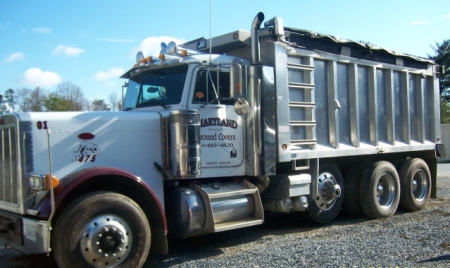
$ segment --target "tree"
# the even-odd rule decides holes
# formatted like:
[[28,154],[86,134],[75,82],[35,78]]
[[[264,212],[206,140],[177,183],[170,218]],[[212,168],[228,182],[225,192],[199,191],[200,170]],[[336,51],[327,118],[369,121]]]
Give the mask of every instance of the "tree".
[[105,104],[104,100],[99,99],[95,99],[92,103],[92,110],[95,111],[109,111],[110,109],[106,103]]
[[5,101],[8,105],[10,109],[14,110],[16,104],[15,97],[15,93],[13,89],[9,88],[9,89],[5,91],[4,98],[4,103]]
[[441,110],[441,123],[446,124],[450,123],[450,101],[449,103],[450,95],[450,39],[444,40],[440,45],[437,41],[434,48],[432,45],[435,55],[428,55],[429,58],[434,60],[438,64],[441,69],[442,67],[439,77],[439,87],[441,99],[440,112]]
[[29,102],[28,111],[33,111],[37,112],[39,111],[43,111],[44,106],[44,102],[46,95],[46,94],[45,90],[44,90],[39,87],[37,87],[32,91],[30,93],[29,99],[28,97],[27,100]]
[[86,109],[86,104],[87,100],[86,100],[82,91],[79,87],[70,82],[66,81],[67,82],[60,83],[57,87],[57,92],[60,97],[70,103],[69,111],[81,111]]
[[45,98],[43,102],[43,106],[48,110],[46,111],[69,111],[72,105],[73,104],[69,101],[61,97],[58,93],[53,92],[48,94]]
[[436,55],[432,56],[428,55],[429,58],[434,60],[438,65],[442,66],[446,69],[444,74],[441,73],[439,78],[440,86],[440,94],[445,94],[450,93],[445,91],[450,90],[450,39],[446,39],[448,40],[444,40],[440,45],[437,41],[434,48],[432,45],[432,47]]
[[5,91],[4,95],[1,95],[0,93],[0,113],[11,112],[13,112],[16,104],[14,96],[14,90],[10,88]]
[[114,111],[121,111],[123,109],[122,100],[119,100],[116,94],[114,92],[109,95],[109,103],[111,106],[111,110]]
[[29,100],[30,94],[32,90],[28,88],[23,88],[21,89],[17,89],[16,92],[16,101],[20,110],[24,112],[26,112],[30,111],[30,102]]
[[0,94],[0,114],[1,114],[5,113],[8,107],[4,104],[6,103],[4,100],[4,96]]

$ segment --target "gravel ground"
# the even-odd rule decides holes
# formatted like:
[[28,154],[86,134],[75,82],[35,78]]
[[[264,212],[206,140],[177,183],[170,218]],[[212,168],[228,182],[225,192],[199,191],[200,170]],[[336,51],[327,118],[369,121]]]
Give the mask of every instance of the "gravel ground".
[[343,213],[331,225],[316,225],[303,214],[275,214],[267,216],[263,225],[254,227],[181,240],[172,238],[169,242],[171,253],[167,256],[151,255],[144,267],[450,267],[450,209],[448,205],[450,200],[450,176],[440,176],[438,182],[438,198],[431,201],[425,210],[412,213],[399,210],[392,218],[375,220],[365,219],[356,219]]
[[[307,218],[305,214],[272,214],[267,216],[263,225],[193,238],[183,239],[169,238],[170,254],[166,256],[151,254],[143,267],[450,267],[450,209],[448,205],[450,200],[450,172],[449,175],[439,176],[437,191],[439,198],[431,200],[427,208],[419,212],[409,213],[399,210],[392,218],[375,220],[353,218],[343,213],[330,225],[318,225]],[[52,259],[45,256],[23,256],[10,249],[0,250],[0,267],[56,267]]]

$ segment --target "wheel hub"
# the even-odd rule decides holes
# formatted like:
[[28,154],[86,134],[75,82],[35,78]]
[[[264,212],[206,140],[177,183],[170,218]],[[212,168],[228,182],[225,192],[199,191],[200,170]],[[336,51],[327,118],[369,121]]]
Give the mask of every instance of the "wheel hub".
[[429,189],[428,188],[427,177],[426,173],[422,170],[418,170],[414,175],[414,177],[412,181],[412,193],[414,197],[417,201],[422,201],[427,195]]
[[394,178],[387,174],[385,174],[379,179],[376,190],[377,192],[377,199],[379,204],[383,207],[388,207],[392,205],[395,199],[395,187]]
[[321,174],[320,175],[318,181],[318,186],[319,194],[316,198],[315,201],[318,207],[322,210],[327,210],[332,208],[337,198],[339,198],[341,194],[341,189],[333,175],[330,173],[326,172]]
[[90,264],[96,267],[112,267],[121,263],[129,253],[128,249],[132,242],[131,230],[124,220],[114,215],[102,215],[91,220],[86,226],[83,231],[81,239],[80,248],[84,259]]

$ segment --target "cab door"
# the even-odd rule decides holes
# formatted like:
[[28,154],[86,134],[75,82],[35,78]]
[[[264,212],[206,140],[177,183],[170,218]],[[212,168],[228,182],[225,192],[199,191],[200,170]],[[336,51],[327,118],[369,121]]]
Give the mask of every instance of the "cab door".
[[229,91],[230,83],[229,68],[221,67],[214,69],[199,67],[193,83],[193,90],[191,90],[192,100],[190,101],[189,108],[199,110],[201,118],[201,162],[202,168],[223,167],[235,167],[243,164],[244,154],[243,144],[244,138],[244,119],[234,111],[234,100],[230,99]]

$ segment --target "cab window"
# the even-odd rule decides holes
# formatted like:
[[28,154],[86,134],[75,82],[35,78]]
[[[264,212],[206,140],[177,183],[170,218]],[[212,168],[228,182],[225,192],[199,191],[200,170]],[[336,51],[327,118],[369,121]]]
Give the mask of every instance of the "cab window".
[[230,96],[230,83],[229,72],[220,71],[212,70],[200,70],[197,74],[193,99],[193,103],[202,104],[234,104]]

